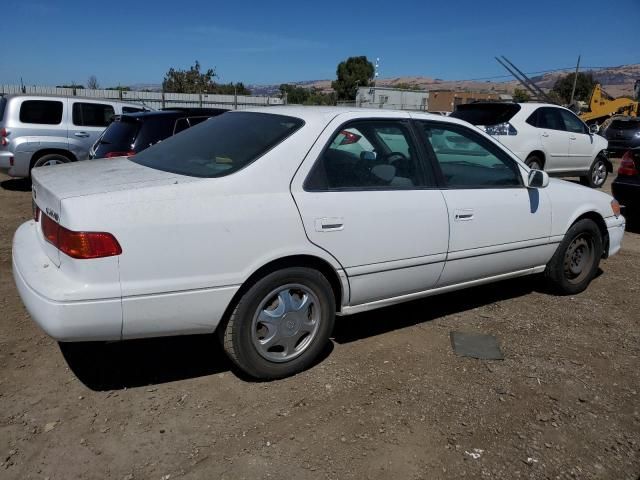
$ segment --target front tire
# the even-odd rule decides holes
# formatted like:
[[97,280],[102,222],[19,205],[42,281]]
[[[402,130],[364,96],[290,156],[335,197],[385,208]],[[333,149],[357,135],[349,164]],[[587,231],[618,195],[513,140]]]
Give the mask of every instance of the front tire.
[[592,188],[601,188],[604,184],[608,176],[608,172],[607,165],[605,159],[598,155],[590,167],[588,175],[580,177],[580,180],[583,185],[588,186]]
[[584,291],[595,276],[603,251],[603,242],[600,230],[594,221],[587,219],[582,219],[571,226],[545,270],[545,276],[555,292],[564,295],[573,295]]
[[308,368],[320,354],[326,345],[333,328],[336,308],[333,292],[327,279],[319,272],[310,268],[296,267],[276,271],[259,280],[244,293],[236,305],[223,330],[223,347],[230,359],[245,373],[254,378],[266,380],[281,378],[292,375]]

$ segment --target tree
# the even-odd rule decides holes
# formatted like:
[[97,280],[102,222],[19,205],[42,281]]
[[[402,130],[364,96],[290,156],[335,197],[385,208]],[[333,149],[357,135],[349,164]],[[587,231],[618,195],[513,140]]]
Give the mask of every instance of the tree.
[[338,100],[355,100],[358,87],[369,86],[374,75],[374,65],[368,60],[366,56],[359,56],[357,57],[350,57],[345,61],[341,62],[337,67],[336,73],[337,79],[332,82],[332,87],[336,92]]
[[99,89],[100,87],[96,76],[94,75],[92,75],[88,78],[87,83],[87,88],[90,89]]
[[[596,82],[593,78],[592,74],[578,73],[574,100],[588,101]],[[562,77],[557,80],[552,89],[552,92],[554,92],[562,99],[563,103],[569,103],[573,86],[575,76],[575,72]]]
[[528,102],[531,98],[530,94],[525,90],[523,89],[515,88],[513,95],[513,99],[514,101],[519,103]]
[[335,94],[331,93],[324,93],[320,90],[316,88],[307,88],[295,85],[283,84],[279,88],[283,99],[286,95],[287,103],[291,104],[312,105],[335,105],[336,101]]
[[214,69],[209,69],[205,72],[201,72],[201,68],[199,63],[196,59],[195,65],[190,67],[189,70],[179,70],[172,68],[166,74],[163,81],[163,90],[167,92],[178,93],[205,93],[212,92],[215,87],[214,79],[217,75]]
[[131,88],[127,86],[118,86],[116,87],[107,87],[106,90],[127,91],[131,91]]
[[72,82],[72,84],[61,85],[57,85],[56,88],[63,88],[78,89],[82,89],[86,88],[84,86],[79,84],[75,84],[75,82]]
[[233,82],[226,84],[215,84],[208,93],[234,95],[232,94],[243,95],[251,95],[251,91],[241,82],[234,83]]

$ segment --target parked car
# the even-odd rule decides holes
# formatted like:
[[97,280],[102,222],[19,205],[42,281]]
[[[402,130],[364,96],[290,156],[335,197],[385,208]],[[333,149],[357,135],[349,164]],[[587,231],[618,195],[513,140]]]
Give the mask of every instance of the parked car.
[[512,151],[531,168],[543,170],[554,176],[570,176],[580,177],[582,184],[595,188],[601,188],[613,167],[607,155],[607,140],[596,134],[596,128],[591,129],[570,110],[556,105],[539,103],[499,103],[479,102],[458,106],[451,116],[465,120],[483,129]]
[[104,131],[89,151],[89,158],[108,158],[122,156],[132,156],[154,144],[195,125],[211,117],[225,113],[228,109],[212,108],[177,108],[177,109],[138,113],[125,114],[116,116],[114,120]]
[[640,211],[640,147],[628,151],[622,157],[617,177],[612,184],[612,191],[614,196],[622,205],[626,207],[626,212],[637,215]]
[[13,177],[29,177],[32,168],[48,165],[66,163],[86,159],[90,148],[115,114],[149,110],[141,105],[103,99],[94,99],[75,97],[21,95],[0,96],[0,169]]
[[453,290],[541,272],[559,293],[574,295],[584,290],[596,273],[600,259],[619,251],[626,223],[617,202],[607,194],[548,177],[546,172],[530,169],[499,142],[466,122],[448,117],[402,111],[296,107],[269,107],[228,113],[210,119],[133,156],[36,169],[33,174],[34,219],[18,227],[13,240],[13,272],[18,291],[33,319],[52,337],[61,341],[119,340],[146,337],[217,332],[228,355],[247,374],[260,378],[280,378],[308,367],[326,346],[336,314],[348,315]]
[[630,149],[640,148],[640,117],[620,116],[614,116],[603,124],[601,128],[602,135],[608,140],[608,150],[614,152],[624,152]]

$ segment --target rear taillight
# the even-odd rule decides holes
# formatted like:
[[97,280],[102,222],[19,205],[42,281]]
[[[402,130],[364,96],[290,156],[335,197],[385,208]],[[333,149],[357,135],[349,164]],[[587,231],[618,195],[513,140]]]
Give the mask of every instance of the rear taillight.
[[40,210],[36,203],[32,200],[32,208],[33,214],[33,218],[37,223],[39,220],[40,214]]
[[6,128],[2,127],[4,128],[0,129],[0,144],[3,146],[7,146],[9,143],[9,141],[7,137],[9,133],[10,132],[7,132]]
[[518,131],[508,122],[495,125],[487,126],[485,128],[486,133],[493,136],[512,136],[517,135]]
[[134,151],[130,151],[126,152],[108,152],[105,156],[104,158],[110,158],[127,156],[128,157],[133,156],[137,153]]
[[362,136],[348,131],[344,130],[340,132],[344,137],[342,141],[341,140],[340,145],[347,145],[357,143],[360,139],[361,137]]
[[122,252],[120,245],[112,234],[104,232],[77,232],[69,230],[61,226],[48,216],[43,214],[42,219],[41,226],[43,234],[46,240],[57,248],[62,252],[73,258],[80,259],[92,259],[120,255]]
[[618,170],[618,175],[634,176],[640,174],[634,162],[633,154],[631,151],[627,151],[622,157],[620,166]]

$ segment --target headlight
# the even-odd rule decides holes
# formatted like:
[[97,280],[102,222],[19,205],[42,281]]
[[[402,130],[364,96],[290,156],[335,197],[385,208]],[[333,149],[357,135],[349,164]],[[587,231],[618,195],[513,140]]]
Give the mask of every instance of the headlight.
[[517,135],[517,130],[508,122],[497,124],[498,125],[485,126],[485,130],[487,134],[494,136],[505,136],[509,135],[510,136]]
[[619,217],[621,213],[621,208],[619,202],[615,199],[614,198],[611,202],[611,206],[613,214],[617,217]]

